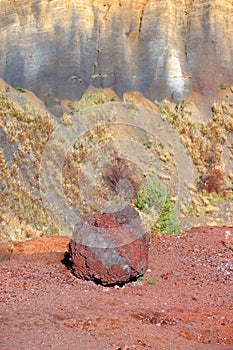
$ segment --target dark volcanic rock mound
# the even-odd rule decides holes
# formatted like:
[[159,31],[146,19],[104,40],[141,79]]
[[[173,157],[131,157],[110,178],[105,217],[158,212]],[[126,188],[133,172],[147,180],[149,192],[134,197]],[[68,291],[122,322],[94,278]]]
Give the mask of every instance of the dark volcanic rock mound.
[[106,285],[122,284],[136,278],[145,273],[148,267],[149,234],[145,232],[141,226],[139,215],[133,208],[128,207],[121,212],[117,213],[86,215],[81,218],[80,223],[76,226],[74,234],[69,244],[69,252],[73,271],[76,276],[82,279],[91,280]]

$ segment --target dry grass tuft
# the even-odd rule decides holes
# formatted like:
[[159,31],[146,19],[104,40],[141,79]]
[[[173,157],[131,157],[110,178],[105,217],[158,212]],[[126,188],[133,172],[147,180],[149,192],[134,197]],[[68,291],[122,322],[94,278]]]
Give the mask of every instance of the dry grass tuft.
[[[0,122],[1,132],[5,137],[5,143],[0,151],[0,169],[1,191],[0,197],[1,203],[1,216],[9,218],[9,216],[18,218],[19,222],[31,225],[33,229],[41,230],[41,235],[45,232],[49,233],[53,233],[55,229],[42,204],[39,192],[39,186],[40,166],[43,150],[48,139],[55,127],[53,122],[49,115],[41,115],[34,112],[26,112],[17,107],[11,99],[4,94],[0,94]],[[0,239],[2,242],[8,238],[7,225],[4,225],[4,219],[1,225],[2,229]]]

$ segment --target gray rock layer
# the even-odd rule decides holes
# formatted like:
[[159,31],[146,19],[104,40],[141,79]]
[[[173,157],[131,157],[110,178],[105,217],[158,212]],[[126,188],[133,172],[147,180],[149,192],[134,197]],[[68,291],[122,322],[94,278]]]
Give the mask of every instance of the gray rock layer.
[[228,84],[232,81],[233,50],[232,31],[233,6],[231,0],[201,0],[197,1],[191,0],[136,0],[23,0],[19,1],[7,0],[0,0],[0,74],[8,83],[30,89],[42,98],[50,88],[59,98],[78,99],[90,84],[99,87],[112,87],[120,96],[124,91],[137,90],[142,92],[151,99],[172,98],[179,100],[192,90],[207,94],[216,92],[221,82]]

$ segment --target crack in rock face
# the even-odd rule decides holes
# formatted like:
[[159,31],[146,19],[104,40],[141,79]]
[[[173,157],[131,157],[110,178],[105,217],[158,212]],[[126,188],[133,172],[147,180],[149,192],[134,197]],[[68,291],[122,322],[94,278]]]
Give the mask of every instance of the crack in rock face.
[[178,101],[193,91],[206,94],[210,89],[212,93],[219,88],[220,83],[230,84],[233,77],[232,67],[233,63],[231,32],[232,1],[222,2],[215,0],[214,6],[203,1],[191,2],[188,7],[182,2],[152,0],[148,1],[142,0],[133,2],[128,0],[111,2],[90,0],[70,1],[42,1],[28,0],[17,5],[13,2],[2,0],[0,6],[1,37],[0,42],[0,76],[13,86],[21,86],[34,92],[43,99],[50,90],[60,99],[79,99],[90,85],[100,88],[111,87],[120,97],[126,91],[136,90],[142,92],[151,100],[169,98]]

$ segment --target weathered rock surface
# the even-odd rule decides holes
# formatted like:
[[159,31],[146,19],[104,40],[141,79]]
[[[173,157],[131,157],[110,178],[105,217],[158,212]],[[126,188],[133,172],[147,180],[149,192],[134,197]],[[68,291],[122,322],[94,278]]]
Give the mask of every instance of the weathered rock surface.
[[51,89],[58,98],[78,99],[91,84],[97,87],[112,87],[120,96],[124,91],[136,90],[142,92],[151,99],[171,98],[178,100],[192,91],[214,96],[219,90],[220,83],[231,84],[233,76],[233,46],[232,35],[233,29],[232,20],[233,8],[232,1],[208,0],[184,0],[178,1],[162,0],[97,0],[22,0],[18,1],[0,0],[0,74],[8,83],[29,89],[43,97]]
[[137,211],[130,207],[126,207],[123,211],[118,213],[98,214],[93,215],[89,214],[82,217],[79,224],[76,226],[74,234],[68,246],[74,274],[81,279],[91,280],[106,285],[111,285],[125,283],[144,274],[148,267],[149,235],[141,228],[140,218]]

